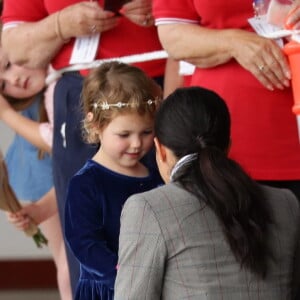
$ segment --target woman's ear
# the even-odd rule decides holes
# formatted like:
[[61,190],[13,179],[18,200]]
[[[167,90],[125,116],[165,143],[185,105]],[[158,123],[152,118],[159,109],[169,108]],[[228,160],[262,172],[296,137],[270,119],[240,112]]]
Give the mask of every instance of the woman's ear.
[[164,162],[166,161],[166,152],[165,148],[159,141],[155,136],[154,141],[154,142],[156,150],[156,154],[157,158],[159,161]]
[[170,149],[162,144],[161,144],[159,140],[155,137],[154,140],[156,151],[156,157],[157,163],[161,176],[165,182],[167,184],[170,180],[170,174],[172,169],[178,160]]
[[156,151],[156,159],[159,171],[161,176],[165,183],[168,183],[170,180],[170,170],[168,162],[167,150],[165,146],[161,144],[157,138],[155,136],[154,140]]

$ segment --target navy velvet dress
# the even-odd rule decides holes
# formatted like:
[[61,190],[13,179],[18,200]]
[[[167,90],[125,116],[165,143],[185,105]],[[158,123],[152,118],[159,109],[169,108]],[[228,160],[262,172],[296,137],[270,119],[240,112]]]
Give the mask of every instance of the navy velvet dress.
[[76,291],[75,300],[112,300],[114,293],[114,285],[117,271],[119,234],[120,228],[120,218],[122,207],[124,203],[130,195],[146,191],[156,187],[163,183],[158,171],[154,168],[149,170],[149,176],[143,178],[126,176],[112,171],[92,160],[88,160],[84,166],[70,181],[66,202],[65,232],[68,243],[80,263],[80,276]]

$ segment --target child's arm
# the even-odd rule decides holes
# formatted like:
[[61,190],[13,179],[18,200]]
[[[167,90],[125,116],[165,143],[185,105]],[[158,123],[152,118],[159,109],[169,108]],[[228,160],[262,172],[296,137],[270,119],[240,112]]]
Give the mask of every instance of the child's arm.
[[164,98],[165,98],[174,91],[174,90],[183,86],[183,78],[179,73],[179,62],[171,58],[168,58],[166,64],[164,82]]
[[37,147],[47,152],[51,152],[51,149],[47,143],[43,139],[40,134],[39,129],[40,123],[29,119],[23,116],[19,113],[15,111],[5,99],[1,94],[0,97],[0,119],[8,126],[13,129],[16,133],[20,135]]
[[21,230],[27,229],[29,224],[29,217],[34,220],[34,222],[38,225],[52,216],[57,212],[57,205],[54,187],[53,187],[38,201],[24,206],[21,210],[15,213],[7,213],[8,221],[12,223],[17,228]]
[[[102,200],[95,188],[94,183],[90,178],[82,178],[85,176],[75,175],[70,182],[66,199],[65,214],[65,235],[68,243],[74,254],[84,269],[88,270],[91,274],[95,274],[95,277],[101,277],[108,289],[113,289],[116,275],[117,255],[117,251],[114,251],[109,247],[107,235],[108,234],[103,225],[104,219],[102,208]],[[117,217],[113,216],[110,222],[118,222]]]

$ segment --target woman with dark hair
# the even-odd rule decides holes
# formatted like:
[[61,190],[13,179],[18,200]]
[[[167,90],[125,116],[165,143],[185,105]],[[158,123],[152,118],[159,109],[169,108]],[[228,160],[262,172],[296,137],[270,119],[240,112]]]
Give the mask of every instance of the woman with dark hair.
[[252,180],[238,164],[227,156],[230,145],[230,115],[225,103],[215,92],[199,87],[179,88],[164,101],[157,114],[155,124],[155,142],[159,168],[166,185],[144,193],[131,196],[125,204],[122,212],[119,251],[119,262],[115,290],[115,299],[260,299],[291,299],[299,280],[299,228],[300,214],[298,201],[290,190],[263,186]]

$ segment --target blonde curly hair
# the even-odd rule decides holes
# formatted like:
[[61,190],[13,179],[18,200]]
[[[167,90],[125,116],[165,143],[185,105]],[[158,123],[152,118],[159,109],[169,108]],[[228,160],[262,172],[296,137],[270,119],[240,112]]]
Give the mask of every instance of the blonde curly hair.
[[134,66],[115,61],[102,64],[102,65],[90,72],[88,76],[84,80],[81,98],[84,113],[86,117],[83,121],[83,135],[87,143],[99,143],[99,130],[101,130],[110,123],[110,121],[118,115],[130,112],[134,112],[143,115],[148,115],[154,118],[155,113],[162,98],[162,91],[159,85],[153,79],[149,77],[140,69]]

